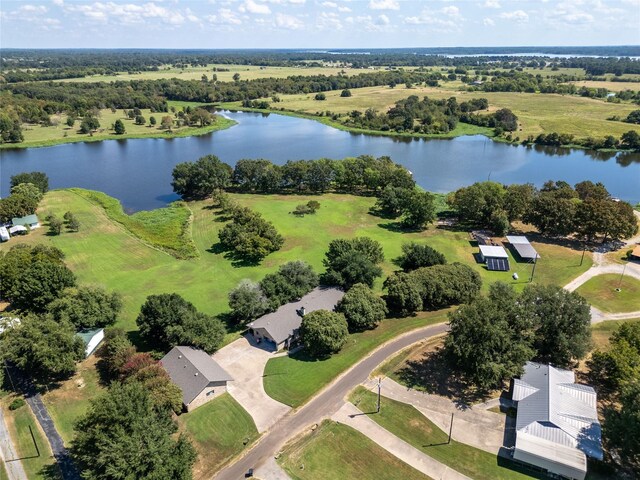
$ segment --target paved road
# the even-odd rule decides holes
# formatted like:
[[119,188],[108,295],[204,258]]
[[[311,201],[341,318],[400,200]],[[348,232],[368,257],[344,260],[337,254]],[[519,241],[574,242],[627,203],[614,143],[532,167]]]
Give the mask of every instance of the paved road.
[[[2,461],[6,469],[9,480],[28,480],[18,455],[17,450],[13,444],[4,420],[3,410],[0,407],[0,461]],[[1,363],[0,368],[2,368]]]
[[30,407],[43,430],[51,447],[52,453],[62,474],[64,480],[80,480],[80,477],[67,450],[64,445],[63,441],[56,428],[54,423],[45,406],[40,395],[32,383],[16,368],[9,367],[9,371],[13,381],[24,394],[26,402]]
[[447,324],[442,323],[412,331],[383,345],[358,363],[323,390],[305,405],[295,412],[290,412],[261,437],[254,447],[234,463],[219,472],[214,478],[218,480],[238,480],[242,478],[249,468],[255,468],[280,451],[285,442],[301,432],[307,427],[329,417],[339,410],[344,405],[344,397],[354,388],[365,381],[373,370],[382,362],[395,353],[421,340],[444,333],[448,328]]

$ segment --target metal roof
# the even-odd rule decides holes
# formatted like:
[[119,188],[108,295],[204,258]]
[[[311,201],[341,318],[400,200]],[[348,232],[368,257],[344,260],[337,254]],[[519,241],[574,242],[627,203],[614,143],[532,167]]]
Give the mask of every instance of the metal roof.
[[77,332],[76,335],[82,339],[85,344],[86,345],[90,344],[89,343],[93,338],[95,336],[100,333],[103,329],[101,328],[97,328],[93,329],[84,329]]
[[183,393],[183,402],[186,406],[193,401],[211,382],[215,382],[232,381],[233,379],[224,369],[203,350],[188,346],[176,346],[162,358],[161,363],[173,382],[180,387]]
[[530,243],[526,237],[522,236],[506,236],[507,240],[514,248],[517,252],[520,257],[524,259],[532,259],[541,258],[538,253]]
[[575,377],[572,371],[558,369],[549,365],[527,362],[524,375],[514,381],[512,398],[518,402],[516,425],[516,449],[525,450],[534,455],[544,457],[550,442],[560,448],[573,450],[575,455],[585,455],[602,460],[603,455],[601,444],[601,428],[597,417],[596,402],[596,393],[591,386],[575,384]]
[[307,314],[316,310],[327,310],[332,311],[341,298],[345,295],[341,289],[331,287],[327,288],[323,287],[317,287],[298,301],[286,304],[282,306],[274,312],[267,314],[248,324],[249,328],[264,328],[271,337],[278,345],[294,334],[295,330],[299,329],[303,318],[298,313],[303,306]]
[[520,244],[531,244],[525,236],[506,236],[507,241],[513,245]]
[[480,251],[483,257],[488,258],[486,257],[501,258],[507,258],[508,260],[508,255],[504,247],[500,246],[484,245],[479,245]]
[[14,226],[19,225],[23,226],[38,223],[38,219],[36,215],[32,214],[33,215],[29,215],[22,217],[20,217],[12,218],[12,223]]

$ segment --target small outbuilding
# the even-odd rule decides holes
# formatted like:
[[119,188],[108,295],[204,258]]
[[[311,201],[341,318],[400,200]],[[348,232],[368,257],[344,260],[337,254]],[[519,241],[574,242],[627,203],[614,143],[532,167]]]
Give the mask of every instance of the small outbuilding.
[[525,236],[507,236],[506,238],[509,243],[516,251],[521,259],[529,261],[535,261],[541,257]]
[[639,260],[640,260],[640,245],[636,245],[632,251],[631,250],[631,255],[632,259]]
[[100,328],[96,329],[88,329],[80,330],[76,335],[80,337],[83,341],[85,345],[85,358],[88,358],[97,348],[104,338],[104,329]]
[[28,232],[28,231],[27,227],[20,225],[16,225],[9,228],[8,231],[9,232],[11,236]]
[[272,345],[276,351],[286,348],[291,348],[299,339],[299,329],[305,314],[318,310],[327,310],[332,311],[345,293],[337,288],[317,287],[298,301],[286,304],[274,312],[267,314],[248,324],[249,330],[257,342],[265,341]]
[[488,245],[479,245],[480,253],[480,258],[483,263],[486,263],[488,270],[497,271],[510,271],[509,258],[507,252],[502,246]]
[[181,389],[183,396],[183,403],[186,410],[190,411],[206,403],[227,391],[227,382],[234,380],[224,369],[203,350],[189,346],[176,346],[162,358],[161,364],[175,384]]
[[1,226],[0,229],[0,241],[5,242],[9,240],[10,239],[10,235],[7,228],[3,226]]
[[11,223],[14,227],[17,226],[29,227],[31,229],[35,229],[40,227],[40,223],[36,214],[31,214],[33,215],[28,215],[24,217],[19,217],[13,218]]

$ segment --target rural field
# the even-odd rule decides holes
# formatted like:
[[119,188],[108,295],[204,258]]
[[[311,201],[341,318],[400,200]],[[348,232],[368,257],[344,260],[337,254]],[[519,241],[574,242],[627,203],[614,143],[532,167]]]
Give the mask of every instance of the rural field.
[[[118,110],[114,112],[110,109],[102,109],[98,118],[101,127],[93,134],[84,134],[79,131],[81,119],[76,120],[74,126],[70,127],[66,125],[67,114],[57,114],[51,115],[52,125],[46,126],[35,124],[25,124],[23,128],[24,142],[17,144],[0,143],[0,148],[19,148],[48,146],[63,143],[98,141],[113,139],[118,140],[130,138],[171,138],[197,135],[223,129],[235,125],[233,121],[220,116],[216,116],[216,122],[209,126],[201,127],[173,127],[171,131],[160,129],[160,123],[163,116],[170,115],[174,113],[152,112],[148,109],[142,109],[141,111],[146,120],[146,125],[136,125],[133,120],[128,118],[123,110]],[[113,125],[118,119],[122,120],[126,130],[125,134],[116,135],[113,130]],[[169,102],[169,105],[174,106],[178,109],[188,105],[194,106],[201,105],[194,102]],[[149,120],[152,115],[157,119],[157,126],[150,126]]]
[[[593,306],[605,312],[612,313],[622,313],[627,312],[640,311],[640,280],[629,276],[622,277],[617,274],[603,274],[592,278],[578,288],[577,292],[587,299]],[[619,287],[620,291],[616,291]]]
[[[357,110],[363,111],[369,108],[382,112],[387,110],[398,101],[414,95],[439,99],[454,97],[460,102],[475,98],[488,98],[491,112],[503,108],[508,108],[516,114],[521,127],[519,131],[514,134],[524,140],[530,135],[536,136],[541,133],[549,133],[572,134],[579,138],[592,136],[598,138],[608,135],[619,137],[630,129],[640,132],[640,126],[606,119],[613,116],[626,117],[631,111],[636,110],[638,106],[628,103],[609,103],[603,100],[569,95],[509,92],[472,92],[460,91],[461,82],[450,82],[441,87],[413,87],[408,89],[403,86],[392,87],[384,86],[351,89],[352,97],[341,97],[341,91],[325,91],[326,101],[316,101],[313,94],[281,95],[279,103],[271,103],[272,108],[314,115],[327,111],[344,114]],[[223,106],[239,108],[240,103],[230,103]]]

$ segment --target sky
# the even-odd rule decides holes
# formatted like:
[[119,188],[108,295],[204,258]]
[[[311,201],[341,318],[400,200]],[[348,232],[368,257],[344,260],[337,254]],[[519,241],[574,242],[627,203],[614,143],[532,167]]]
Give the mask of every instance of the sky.
[[271,48],[360,48],[545,45],[640,45],[640,0],[285,0],[45,0],[0,0],[0,46],[4,48]]

